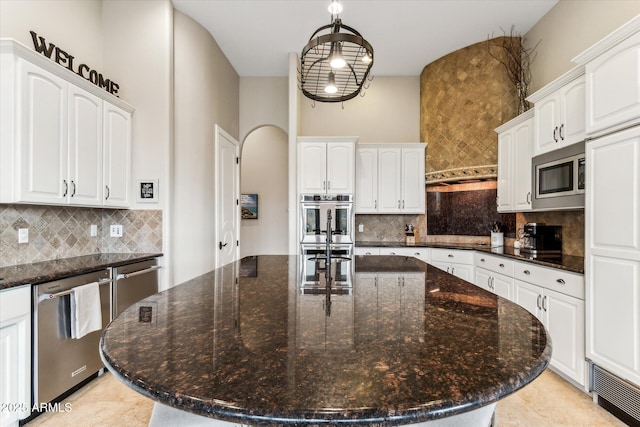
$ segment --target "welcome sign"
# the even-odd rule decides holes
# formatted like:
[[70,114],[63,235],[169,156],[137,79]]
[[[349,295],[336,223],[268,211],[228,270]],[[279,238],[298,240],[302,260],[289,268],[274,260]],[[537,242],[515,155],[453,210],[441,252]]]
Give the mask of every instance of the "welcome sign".
[[109,79],[105,79],[103,75],[87,65],[83,63],[79,64],[76,69],[74,62],[76,58],[52,43],[47,44],[44,37],[38,36],[34,31],[30,31],[34,46],[35,51],[54,61],[60,65],[66,68],[104,90],[118,97],[119,85]]

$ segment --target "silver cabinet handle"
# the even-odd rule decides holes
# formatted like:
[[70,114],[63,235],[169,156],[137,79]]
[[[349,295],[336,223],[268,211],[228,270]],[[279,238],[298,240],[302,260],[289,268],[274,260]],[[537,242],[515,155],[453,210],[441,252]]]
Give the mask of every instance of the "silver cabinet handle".
[[403,199],[402,204],[402,209],[406,208],[405,207],[405,202]]
[[563,130],[564,128],[564,124],[561,124],[561,125],[559,129],[559,136],[561,140],[564,140]]
[[447,271],[446,269],[447,273],[450,273],[450,267],[447,267]]
[[71,181],[72,187],[72,192],[71,197],[74,197],[76,193],[76,185],[74,181],[73,180]]
[[365,255],[371,255],[371,252],[366,252]]
[[542,300],[542,308],[546,313],[547,309],[547,296],[544,296]]
[[449,259],[450,258],[453,258],[455,256],[452,254],[448,254]]
[[377,200],[378,199],[374,200],[374,209],[377,209]]
[[326,190],[326,181],[323,181],[323,190]]
[[419,256],[422,254],[419,252],[415,252],[414,254],[415,256]]
[[110,189],[108,185],[105,186],[106,194],[105,200],[108,200],[110,196]]
[[479,260],[482,262],[485,262],[485,259],[483,258]]
[[399,210],[401,206],[401,202],[399,199],[398,201],[398,208]]
[[65,197],[67,196],[68,192],[68,185],[66,180],[67,179],[63,180],[64,188],[64,192],[62,196]]
[[487,279],[487,286],[490,290],[491,288],[491,279],[490,275]]
[[553,138],[556,143],[558,142],[558,138],[557,135],[558,131],[558,127],[556,126],[553,131]]
[[561,278],[556,280],[557,282],[558,283],[562,285],[564,285],[566,282]]
[[451,267],[451,274],[455,274],[455,267]]
[[542,296],[540,295],[538,295],[537,298],[537,307],[538,309],[542,309],[541,304],[541,300]]
[[327,181],[327,189],[331,189],[331,185],[330,181]]
[[523,273],[527,275],[530,275],[531,274],[529,270],[524,270]]
[[528,192],[527,195],[526,199],[527,203],[527,204],[531,204],[531,192]]
[[392,255],[396,255],[396,253],[395,252],[391,252],[388,254]]
[[119,274],[117,276],[116,280],[128,279],[129,278],[148,273],[158,270],[163,267],[155,265],[157,266],[152,266],[146,269],[141,270],[129,273]]
[[499,267],[504,268],[505,266],[502,262],[501,264],[500,262]]

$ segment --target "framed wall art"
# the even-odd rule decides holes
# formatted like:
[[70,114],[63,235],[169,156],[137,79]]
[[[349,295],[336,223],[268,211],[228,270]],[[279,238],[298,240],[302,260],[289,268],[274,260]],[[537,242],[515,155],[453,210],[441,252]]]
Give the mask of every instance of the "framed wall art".
[[136,188],[136,201],[142,203],[158,203],[159,199],[158,200],[159,194],[158,179],[139,179],[138,184]]
[[241,194],[241,219],[258,219],[258,194]]

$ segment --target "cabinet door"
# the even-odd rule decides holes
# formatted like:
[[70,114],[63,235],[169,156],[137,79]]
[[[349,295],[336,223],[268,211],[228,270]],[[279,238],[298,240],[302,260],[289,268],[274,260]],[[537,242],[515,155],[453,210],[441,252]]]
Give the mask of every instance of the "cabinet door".
[[67,177],[67,83],[58,77],[24,60],[19,60],[20,68],[19,77],[22,103],[20,110],[20,158],[19,185],[15,201],[54,204],[65,204],[69,188]]
[[380,148],[378,152],[378,213],[396,213],[400,211],[401,201],[401,181],[400,177],[401,171],[401,149],[397,148]]
[[497,206],[498,212],[507,212],[513,210],[512,194],[513,176],[512,165],[514,138],[513,129],[500,134],[498,138],[498,171],[497,194]]
[[355,282],[353,287],[355,312],[354,315],[355,340],[356,344],[374,342],[378,336],[377,329],[378,296],[377,285],[377,274],[371,273],[355,273]]
[[558,135],[562,145],[569,145],[583,141],[585,138],[585,81],[583,76],[565,85],[560,91],[561,102],[560,121]]
[[326,165],[327,157],[326,148],[326,143],[300,143],[300,160],[299,164],[300,168],[300,193],[321,194],[326,192]]
[[103,148],[104,187],[103,205],[108,206],[129,208],[130,178],[131,122],[131,115],[125,111],[104,101],[103,107],[104,115],[103,114],[104,131]]
[[473,282],[473,277],[474,267],[471,265],[458,264],[452,263],[450,273],[457,277],[469,282]]
[[349,194],[353,193],[354,167],[354,144],[350,143],[327,143],[327,179],[327,193],[336,194]]
[[[19,396],[18,371],[17,367],[20,362],[18,358],[18,345],[20,338],[18,324],[9,324],[0,328],[0,375],[3,383],[0,387],[0,402],[4,403],[13,404],[21,403]],[[13,423],[17,425],[19,418],[18,412],[8,410],[4,408],[0,413],[0,420],[2,425],[7,426]]]
[[591,61],[585,66],[586,78],[586,106],[587,130],[589,134],[622,126],[632,121],[637,120],[640,115],[640,82],[638,78],[640,71],[640,33],[636,33],[613,47],[607,50]]
[[97,206],[102,206],[102,181],[103,177],[102,170],[102,102],[99,98],[75,86],[69,84],[69,176],[69,190],[68,199],[70,204]]
[[299,297],[298,316],[297,348],[321,349],[325,348],[326,336],[326,326],[325,322],[326,312],[326,299],[325,295],[304,295]]
[[404,342],[418,343],[422,339],[424,339],[425,329],[425,277],[424,273],[418,273],[416,274],[408,273],[401,276],[401,311],[400,315],[401,319],[401,334],[398,338]]
[[587,247],[599,254],[617,256],[640,253],[640,181],[638,173],[640,169],[640,128],[636,127],[588,142],[586,146],[587,175],[586,190],[586,231]]
[[510,277],[503,275],[494,273],[492,277],[492,291],[499,296],[509,300],[513,302],[514,284],[514,279]]
[[393,341],[398,339],[401,328],[401,321],[396,314],[401,311],[400,288],[400,281],[398,275],[393,273],[389,274],[378,274],[378,310],[377,314],[378,338],[387,341]]
[[435,267],[436,267],[441,270],[448,272],[450,272],[451,268],[451,264],[449,263],[438,261],[434,261],[433,259],[428,263],[430,264]]
[[491,274],[489,271],[481,268],[475,268],[475,279],[474,284],[479,287],[485,290],[492,292],[491,287],[490,289]]
[[403,148],[401,154],[402,158],[401,165],[401,200],[402,202],[401,209],[403,213],[414,213],[425,214],[425,176],[424,172],[425,166],[425,162],[424,149],[418,148]]
[[613,373],[635,384],[640,384],[640,324],[638,320],[640,313],[640,261],[620,259],[603,256],[592,255],[588,258],[589,266],[586,287],[587,319],[587,357]]
[[584,385],[585,381],[584,331],[584,301],[547,289],[545,289],[542,304],[544,312],[544,323],[551,337],[553,349],[551,365],[574,380],[580,385]]
[[347,349],[353,347],[354,339],[354,305],[352,296],[332,296],[330,308],[330,317],[325,314],[326,328],[326,348],[335,349]]
[[355,204],[355,214],[370,213],[377,213],[378,183],[378,152],[377,148],[358,148],[356,152],[356,181]]
[[513,152],[512,156],[513,162],[511,179],[513,188],[513,206],[515,211],[520,212],[532,210],[531,200],[532,180],[531,164],[533,148],[533,141],[532,118],[515,127],[513,134]]
[[528,283],[516,280],[514,286],[514,301],[542,321],[542,293],[543,289],[541,287]]
[[558,138],[559,126],[557,123],[557,118],[559,114],[560,102],[558,94],[553,94],[544,98],[535,104],[535,112],[534,116],[535,130],[535,137],[534,154],[538,155],[552,150],[558,148],[559,136]]

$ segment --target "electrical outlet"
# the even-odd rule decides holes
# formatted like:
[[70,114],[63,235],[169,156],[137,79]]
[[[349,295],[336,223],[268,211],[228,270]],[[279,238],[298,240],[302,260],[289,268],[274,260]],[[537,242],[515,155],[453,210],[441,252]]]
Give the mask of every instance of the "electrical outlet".
[[110,236],[113,237],[122,237],[123,235],[123,229],[122,225],[111,225],[110,228]]
[[90,227],[90,236],[92,237],[96,237],[97,235],[97,225],[95,224],[91,224]]
[[27,228],[21,228],[19,229],[18,230],[18,243],[22,244],[23,243],[28,243],[29,239],[29,229]]
[[358,227],[358,232],[362,233],[363,231],[364,233],[364,226],[363,224],[359,224]]

